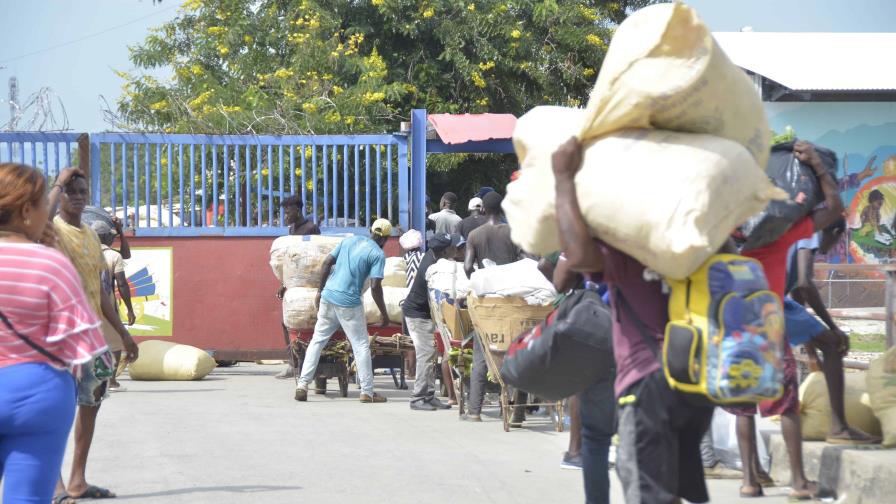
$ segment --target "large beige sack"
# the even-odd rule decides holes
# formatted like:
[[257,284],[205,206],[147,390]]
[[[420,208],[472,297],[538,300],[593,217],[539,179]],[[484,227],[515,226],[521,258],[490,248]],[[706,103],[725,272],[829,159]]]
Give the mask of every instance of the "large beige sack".
[[[581,211],[594,235],[669,278],[684,278],[694,271],[723,244],[734,229],[766,206],[773,197],[787,197],[773,185],[746,149],[733,141],[708,135],[655,130],[623,130],[584,145],[583,165],[575,180]],[[529,252],[545,255],[561,249],[555,216],[555,183],[549,157],[575,126],[570,120],[577,114],[567,109],[539,107],[520,118],[513,137],[522,166],[521,176],[509,185],[503,205],[515,242]]]
[[[391,321],[396,324],[400,324],[403,316],[402,309],[402,305],[408,293],[409,289],[405,287],[383,287],[384,300],[387,312]],[[368,324],[380,324],[382,321],[382,317],[378,308],[372,297],[372,291],[368,289],[363,296],[363,302],[365,309],[366,320]]]
[[286,250],[283,260],[283,275],[282,282],[284,287],[291,288],[295,287],[314,288],[319,288],[322,274],[322,265],[327,255],[331,253],[345,237],[337,236],[311,235],[309,236],[299,236],[302,240],[291,244]]
[[283,264],[287,250],[291,245],[299,243],[303,241],[304,236],[289,235],[276,238],[271,245],[269,253],[270,257],[269,263],[276,278],[282,282],[283,276]]
[[[824,440],[830,432],[831,422],[831,410],[828,392],[825,378],[822,372],[817,371],[810,374],[799,388],[802,438],[806,440]],[[863,371],[853,373],[845,373],[845,411],[848,424],[869,434],[877,436],[881,435],[881,427],[880,423],[871,410],[869,403],[869,396],[866,387],[866,377]]]
[[286,290],[282,301],[283,319],[283,323],[288,329],[300,330],[313,329],[316,323],[317,307],[315,303],[318,288],[313,288],[292,287]]
[[385,262],[384,275],[382,285],[386,287],[392,287],[403,288],[407,287],[407,263],[402,257],[388,257]]
[[748,76],[728,59],[694,9],[681,3],[669,3],[646,7],[629,16],[617,29],[604,59],[586,109],[586,120],[578,136],[584,140],[625,128],[652,128],[710,134],[730,139],[746,147],[759,167],[765,168],[769,153],[770,131],[759,94]]
[[130,378],[134,380],[157,381],[184,381],[201,379],[211,372],[216,366],[216,362],[207,352],[192,346],[157,340],[149,340],[139,343],[139,358],[128,366]]
[[866,376],[866,382],[869,395],[871,408],[881,423],[883,435],[883,445],[890,447],[896,446],[896,347],[889,350],[882,356],[873,361]]

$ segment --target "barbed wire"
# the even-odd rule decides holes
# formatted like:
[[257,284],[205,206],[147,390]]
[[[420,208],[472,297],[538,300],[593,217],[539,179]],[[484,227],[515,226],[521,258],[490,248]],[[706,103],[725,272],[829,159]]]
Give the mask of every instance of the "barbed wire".
[[[43,87],[29,96],[21,103],[11,103],[16,110],[8,121],[0,126],[0,130],[41,131],[71,131],[65,106],[60,97],[49,87]],[[0,103],[9,104],[9,101],[3,100]]]

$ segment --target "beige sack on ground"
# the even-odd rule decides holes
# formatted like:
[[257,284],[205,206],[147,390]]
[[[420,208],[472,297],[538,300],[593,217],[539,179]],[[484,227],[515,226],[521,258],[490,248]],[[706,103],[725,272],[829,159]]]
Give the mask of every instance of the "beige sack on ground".
[[407,265],[405,260],[401,257],[387,257],[385,263],[383,283],[382,281],[383,287],[392,287],[403,288],[407,287]]
[[583,140],[596,138],[604,134],[626,128],[652,128],[710,134],[730,139],[746,147],[759,167],[765,168],[769,153],[770,132],[760,97],[754,85],[743,70],[732,63],[713,38],[709,29],[699,17],[694,9],[681,3],[665,3],[644,8],[629,16],[617,29],[602,64],[586,110],[587,118],[579,134]]
[[291,288],[295,287],[314,288],[319,288],[322,274],[321,267],[327,255],[335,249],[345,237],[315,235],[299,236],[302,240],[291,244],[287,249],[283,261],[283,274],[282,283],[284,287]]
[[155,381],[185,381],[202,379],[216,367],[216,362],[207,352],[192,346],[157,340],[149,340],[139,343],[139,359],[128,366],[130,378],[134,380]]
[[[748,152],[735,142],[715,136],[659,130],[623,130],[585,145],[582,167],[575,180],[581,210],[593,234],[663,275],[673,278],[684,278],[693,272],[722,245],[736,227],[764,208],[773,197],[787,197],[773,185]],[[509,185],[503,206],[515,242],[530,253],[545,255],[561,249],[555,217],[555,184],[550,159],[560,142],[569,137],[566,133],[574,127],[575,111],[554,107],[539,107],[521,117],[514,133],[514,141],[522,166],[521,176]]]
[[872,362],[866,376],[866,382],[872,410],[881,423],[883,435],[883,444],[888,447],[896,447],[896,347],[889,350],[882,356]]
[[[801,385],[799,391],[800,401],[802,438],[806,440],[824,440],[829,434],[831,423],[831,410],[828,392],[825,378],[822,372],[817,371],[810,374]],[[881,432],[881,425],[873,413],[869,405],[869,399],[866,387],[866,378],[864,372],[849,372],[844,374],[845,380],[845,410],[848,424],[869,434],[879,436]]]
[[313,329],[316,323],[317,308],[315,302],[318,289],[314,288],[295,287],[287,289],[284,295],[282,303],[283,317],[283,323],[288,329],[300,330]]
[[[383,287],[384,300],[389,317],[394,324],[401,324],[403,315],[401,306],[407,296],[409,289],[405,287]],[[379,309],[373,299],[371,290],[367,289],[363,296],[363,301],[367,323],[372,325],[382,323],[382,317]]]

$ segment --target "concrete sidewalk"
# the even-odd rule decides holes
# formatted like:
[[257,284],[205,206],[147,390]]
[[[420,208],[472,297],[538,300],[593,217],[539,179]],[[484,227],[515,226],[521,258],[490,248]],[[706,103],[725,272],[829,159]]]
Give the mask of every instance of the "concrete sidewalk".
[[[584,503],[581,471],[562,470],[558,464],[568,442],[568,433],[557,433],[546,423],[504,433],[494,408],[482,424],[459,423],[456,411],[418,412],[408,409],[407,392],[393,389],[390,377],[377,376],[377,389],[390,397],[389,404],[359,404],[357,387],[352,384],[348,400],[333,392],[325,397],[312,394],[306,404],[293,401],[293,383],[272,378],[282,367],[242,364],[233,368],[221,368],[199,382],[136,382],[123,379],[127,392],[113,394],[101,411],[94,446],[89,459],[88,481],[119,493],[118,501],[133,503],[268,503],[291,502],[324,503]],[[738,481],[711,481],[710,492],[714,502],[737,503]],[[783,490],[770,489],[766,503],[785,502]],[[613,474],[613,502],[623,502],[620,486]],[[69,448],[63,473],[67,476],[71,452]]]

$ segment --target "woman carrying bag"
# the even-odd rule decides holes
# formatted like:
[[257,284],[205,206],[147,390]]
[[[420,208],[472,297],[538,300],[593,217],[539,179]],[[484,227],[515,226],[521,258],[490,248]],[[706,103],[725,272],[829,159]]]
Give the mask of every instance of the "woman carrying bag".
[[46,180],[39,170],[20,164],[4,163],[0,165],[0,467],[4,487],[1,502],[12,504],[51,501],[60,470],[67,438],[74,418],[76,403],[76,381],[74,375],[80,364],[90,362],[106,350],[99,320],[87,302],[78,274],[65,256],[52,248],[54,239],[49,221]]

